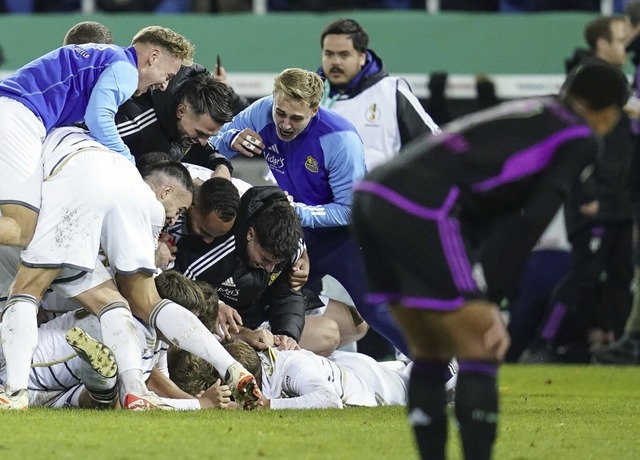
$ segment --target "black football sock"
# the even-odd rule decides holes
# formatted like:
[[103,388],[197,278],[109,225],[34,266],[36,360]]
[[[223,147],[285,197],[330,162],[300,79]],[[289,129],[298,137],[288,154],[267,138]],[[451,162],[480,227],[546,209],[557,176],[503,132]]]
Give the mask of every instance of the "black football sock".
[[487,460],[491,458],[493,446],[496,438],[498,413],[498,396],[496,380],[498,366],[494,363],[477,361],[460,361],[455,400],[455,413],[458,421],[465,460]]
[[447,404],[445,388],[445,383],[450,376],[447,362],[436,362],[414,361],[409,382],[408,404],[409,422],[413,429],[417,445],[422,459],[435,460],[444,460],[447,437],[447,417],[446,410]]

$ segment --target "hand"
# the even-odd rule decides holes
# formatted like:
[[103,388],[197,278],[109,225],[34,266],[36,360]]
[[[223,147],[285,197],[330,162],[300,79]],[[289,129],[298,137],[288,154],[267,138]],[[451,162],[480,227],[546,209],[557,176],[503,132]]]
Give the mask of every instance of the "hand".
[[226,69],[222,66],[217,65],[219,64],[215,64],[214,69],[214,73],[212,74],[215,80],[229,86],[228,81],[228,77],[226,71]]
[[229,387],[225,384],[221,384],[221,380],[219,378],[210,388],[198,395],[199,401],[202,409],[224,409],[229,407],[231,394]]
[[220,177],[230,180],[231,180],[231,173],[229,169],[226,165],[223,164],[219,164],[211,174],[211,178]]
[[296,340],[288,336],[284,335],[275,335],[274,338],[275,345],[276,345],[278,350],[301,350]]
[[289,279],[290,284],[293,290],[299,291],[307,281],[308,279],[310,268],[309,259],[305,250],[303,254],[293,265],[290,272]]
[[219,303],[219,310],[218,317],[216,321],[216,328],[215,332],[225,339],[231,339],[230,331],[236,334],[240,332],[239,325],[242,325],[242,319],[239,313],[233,308],[221,301]]
[[484,343],[486,347],[494,353],[494,358],[498,361],[502,361],[510,345],[510,337],[506,329],[504,321],[497,306],[492,308],[492,314],[493,320],[491,325],[484,335]]
[[155,259],[156,265],[159,269],[163,271],[167,269],[170,265],[176,258],[175,254],[177,250],[174,239],[169,234],[164,233],[160,235],[155,253]]
[[273,334],[269,330],[265,329],[258,329],[254,330],[246,330],[241,332],[240,335],[241,338],[255,349],[260,350],[275,346],[275,339]]
[[291,195],[286,191],[284,191],[285,194],[289,203],[291,204],[291,206],[295,208],[296,204],[296,203],[293,196]]
[[248,157],[252,157],[256,154],[262,154],[264,147],[262,140],[259,134],[254,131],[247,128],[241,131],[234,139],[231,145],[231,148]]
[[599,202],[596,200],[593,201],[580,206],[580,212],[584,215],[588,217],[594,217],[598,214],[599,210]]

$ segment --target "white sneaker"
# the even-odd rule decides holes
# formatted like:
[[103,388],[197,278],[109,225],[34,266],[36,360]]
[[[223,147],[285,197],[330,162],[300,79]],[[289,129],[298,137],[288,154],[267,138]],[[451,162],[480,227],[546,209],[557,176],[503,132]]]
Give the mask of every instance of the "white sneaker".
[[4,388],[0,390],[0,410],[24,410],[28,409],[29,404],[28,397],[28,393],[27,389],[22,389],[17,391],[10,394],[7,393]]
[[249,410],[256,409],[263,405],[262,400],[262,395],[256,381],[255,377],[244,368],[240,363],[237,362],[228,367],[225,377],[225,380],[232,392],[232,395],[236,403],[242,406],[244,410]]
[[66,341],[76,352],[80,358],[88,364],[101,376],[105,378],[112,378],[116,376],[118,369],[114,354],[110,348],[101,342],[93,338],[79,327],[75,327],[68,330],[66,334]]

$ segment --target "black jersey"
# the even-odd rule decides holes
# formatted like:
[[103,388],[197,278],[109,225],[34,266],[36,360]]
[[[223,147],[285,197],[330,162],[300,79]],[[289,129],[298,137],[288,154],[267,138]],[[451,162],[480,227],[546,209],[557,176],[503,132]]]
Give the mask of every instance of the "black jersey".
[[[283,334],[299,340],[304,324],[305,305],[301,294],[291,289],[287,274],[290,270],[293,260],[284,261],[276,266],[272,273],[268,273],[263,269],[255,269],[246,262],[246,233],[253,215],[259,211],[261,205],[267,204],[272,200],[281,199],[286,200],[286,195],[276,186],[260,186],[251,188],[243,195],[239,212],[233,227],[228,233],[207,244],[201,238],[189,235],[184,227],[169,232],[178,236],[175,268],[189,278],[205,281],[215,287],[221,300],[239,311],[245,327],[255,328],[267,319],[274,334]],[[301,240],[299,251],[294,260],[300,257],[304,248]]]
[[586,123],[572,110],[555,98],[536,98],[509,102],[460,119],[446,126],[441,136],[423,138],[409,145],[404,154],[370,173],[364,181],[356,186],[357,190],[380,196],[406,212],[428,219],[437,220],[450,216],[458,220],[467,239],[477,242],[477,256],[482,265],[488,286],[497,299],[515,282],[532,247],[567,195],[573,183],[596,159],[600,143]]

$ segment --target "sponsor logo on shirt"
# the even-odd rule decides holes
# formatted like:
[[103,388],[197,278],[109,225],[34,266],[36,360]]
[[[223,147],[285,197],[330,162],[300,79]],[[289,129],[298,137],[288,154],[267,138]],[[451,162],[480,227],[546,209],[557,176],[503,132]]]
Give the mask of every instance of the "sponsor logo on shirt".
[[268,164],[271,169],[281,172],[282,168],[284,168],[284,157],[277,155],[279,154],[269,152],[267,148],[264,153],[264,157]]

